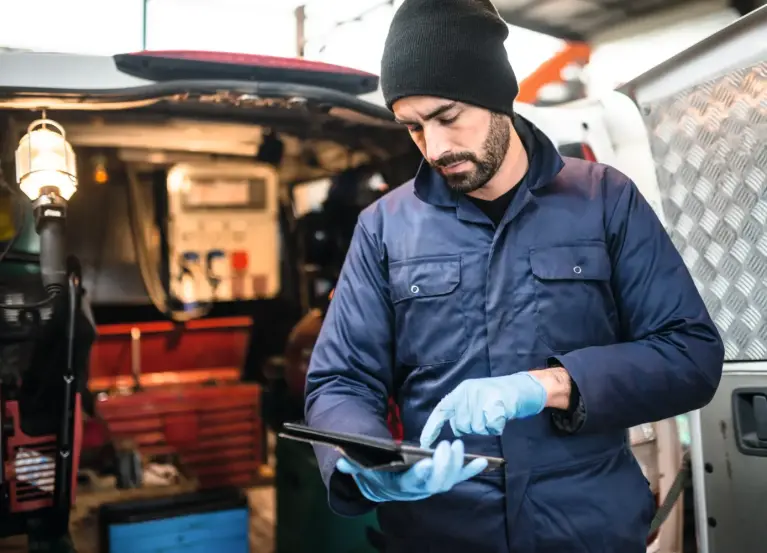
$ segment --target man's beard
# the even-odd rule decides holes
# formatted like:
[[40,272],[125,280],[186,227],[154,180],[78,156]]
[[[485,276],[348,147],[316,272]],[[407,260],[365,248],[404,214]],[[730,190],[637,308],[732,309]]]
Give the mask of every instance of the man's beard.
[[453,164],[466,161],[473,164],[475,168],[458,173],[446,174],[442,173],[449,187],[457,192],[469,193],[481,188],[496,174],[504,160],[510,145],[510,131],[508,119],[505,115],[492,113],[487,136],[483,144],[481,159],[472,152],[449,153],[437,160],[431,165],[438,170]]

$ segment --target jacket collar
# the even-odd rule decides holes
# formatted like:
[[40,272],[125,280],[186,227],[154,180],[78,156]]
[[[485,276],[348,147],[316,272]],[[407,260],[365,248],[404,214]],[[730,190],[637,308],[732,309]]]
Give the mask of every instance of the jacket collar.
[[[563,168],[564,163],[557,149],[548,137],[532,123],[520,115],[516,113],[514,125],[528,154],[529,162],[528,173],[523,181],[530,191],[535,191],[544,187],[550,183]],[[414,184],[416,196],[423,201],[436,206],[451,207],[458,205],[460,193],[453,190],[445,183],[444,177],[431,167],[426,161],[422,160],[415,177]]]

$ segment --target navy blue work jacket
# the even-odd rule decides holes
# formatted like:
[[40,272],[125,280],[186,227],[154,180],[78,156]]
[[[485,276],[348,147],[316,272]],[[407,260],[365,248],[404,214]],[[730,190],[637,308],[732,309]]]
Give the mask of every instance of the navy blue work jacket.
[[[424,163],[413,181],[398,187],[363,211],[310,363],[306,392],[306,421],[314,427],[390,438],[386,423],[387,397],[393,396],[400,407],[405,440],[415,441],[435,404],[464,379],[505,375],[561,363],[576,384],[585,418],[575,428],[563,431],[548,409],[536,417],[508,422],[502,437],[464,436],[467,451],[506,458],[506,470],[480,476],[424,501],[378,504],[378,517],[392,552],[642,553],[655,505],[651,490],[627,444],[627,429],[641,423],[664,419],[702,407],[712,398],[721,377],[724,346],[684,263],[652,209],[629,178],[607,165],[561,157],[547,136],[520,117],[529,130],[530,170],[497,228],[468,198],[449,189],[439,174]],[[333,510],[349,517],[377,507],[362,497],[350,478],[333,470],[339,454],[322,446],[315,449]],[[439,439],[455,438],[446,424]]]

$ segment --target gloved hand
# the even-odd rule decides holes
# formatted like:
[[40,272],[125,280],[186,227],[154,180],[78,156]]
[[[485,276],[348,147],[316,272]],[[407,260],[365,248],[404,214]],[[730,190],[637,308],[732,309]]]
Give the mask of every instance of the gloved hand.
[[445,440],[439,444],[431,458],[422,459],[404,472],[387,472],[364,469],[344,458],[338,460],[336,467],[340,472],[351,475],[354,479],[363,496],[376,503],[392,501],[414,501],[424,499],[435,494],[449,491],[452,487],[481,473],[487,466],[487,461],[481,458],[473,460],[464,467],[464,444],[460,439],[451,443]]
[[431,414],[422,431],[420,439],[421,447],[429,447],[437,438],[445,422],[449,422],[455,436],[460,436],[465,434],[500,435],[509,419],[531,417],[541,412],[545,406],[547,398],[546,390],[537,378],[527,372],[505,376],[465,380],[440,401]]

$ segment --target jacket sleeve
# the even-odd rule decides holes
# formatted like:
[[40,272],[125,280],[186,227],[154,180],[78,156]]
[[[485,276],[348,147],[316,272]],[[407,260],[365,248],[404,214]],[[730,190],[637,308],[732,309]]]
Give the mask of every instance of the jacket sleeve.
[[577,432],[596,432],[627,428],[643,423],[661,420],[701,408],[713,398],[722,375],[724,352],[722,340],[680,255],[657,217],[634,183],[613,169],[609,169],[605,178],[606,240],[612,263],[612,288],[618,310],[621,342],[613,345],[585,348],[552,358],[568,371],[579,392],[583,417]]
[[[311,356],[306,383],[305,416],[307,424],[318,429],[360,434],[377,437],[392,438],[387,424],[388,402],[392,388],[392,350],[391,329],[393,318],[383,257],[373,238],[359,221],[317,341]],[[322,478],[328,490],[329,507],[338,515],[355,516],[372,510],[374,505],[362,496],[352,478],[337,471],[334,466],[341,455],[335,450],[322,446],[314,446]]]

